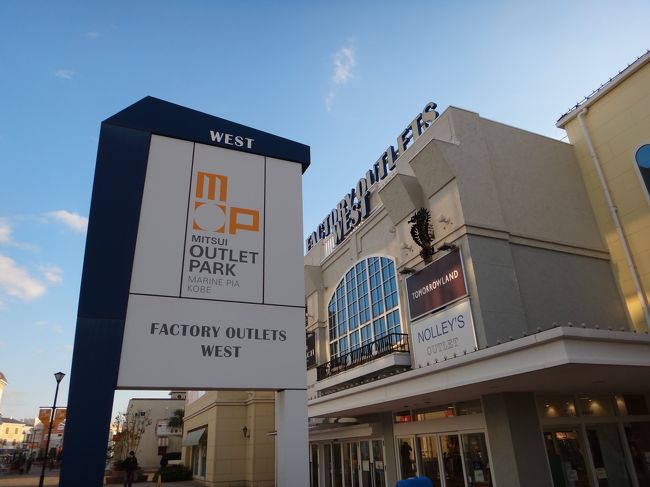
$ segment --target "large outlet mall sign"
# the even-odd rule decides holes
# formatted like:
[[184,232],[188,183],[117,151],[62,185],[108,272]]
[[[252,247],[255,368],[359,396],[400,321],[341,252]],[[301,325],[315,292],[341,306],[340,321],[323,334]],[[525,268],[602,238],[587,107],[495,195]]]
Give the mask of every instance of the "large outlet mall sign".
[[326,238],[333,234],[336,246],[343,241],[351,231],[371,213],[370,200],[371,193],[376,184],[387,177],[396,167],[397,159],[401,156],[411,147],[415,140],[427,130],[439,115],[436,110],[437,104],[430,101],[424,108],[397,137],[395,146],[391,145],[381,154],[377,160],[350,192],[341,199],[336,208],[332,210],[309,236],[306,241],[307,250],[311,249],[317,242]]
[[[149,96],[102,122],[80,294],[68,406],[68,417],[61,483],[64,487],[101,485],[105,459],[106,439],[115,389],[207,390],[212,389],[278,390],[277,422],[278,465],[286,466],[285,451],[298,458],[306,448],[306,391],[301,186],[302,173],[309,164],[309,147],[239,124],[159,100]],[[303,485],[307,479],[306,468],[278,469],[279,484]],[[293,431],[284,426],[290,412],[298,420]],[[286,480],[286,476],[296,474],[301,480]]]
[[[118,382],[118,386],[130,388],[184,386],[194,388],[235,388],[248,383],[252,389],[304,387],[305,375],[295,360],[296,350],[304,350],[304,332],[299,331],[303,302],[301,298],[302,280],[296,271],[299,247],[288,251],[299,220],[301,165],[230,149],[154,135],[151,140],[130,287]],[[255,147],[253,138],[232,134],[233,143],[242,140],[242,147]],[[140,366],[144,356],[148,367]]]

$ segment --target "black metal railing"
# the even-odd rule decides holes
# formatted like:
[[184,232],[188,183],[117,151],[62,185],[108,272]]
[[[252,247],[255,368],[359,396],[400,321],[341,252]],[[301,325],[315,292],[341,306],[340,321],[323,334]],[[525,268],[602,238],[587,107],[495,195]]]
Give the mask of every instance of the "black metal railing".
[[350,369],[372,361],[386,355],[399,352],[409,352],[408,339],[408,334],[403,334],[394,333],[382,336],[376,340],[366,344],[317,367],[317,380],[319,381]]

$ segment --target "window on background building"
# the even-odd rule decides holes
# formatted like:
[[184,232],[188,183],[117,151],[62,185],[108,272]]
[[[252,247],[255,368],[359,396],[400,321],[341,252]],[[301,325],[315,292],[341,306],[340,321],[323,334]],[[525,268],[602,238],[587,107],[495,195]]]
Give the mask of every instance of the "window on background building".
[[339,283],[328,305],[328,321],[330,352],[330,359],[338,357],[389,334],[402,334],[401,327],[394,260],[384,257],[371,257],[359,262],[349,270]]
[[645,144],[638,149],[635,156],[636,162],[638,166],[641,176],[645,184],[647,190],[650,195],[650,144]]

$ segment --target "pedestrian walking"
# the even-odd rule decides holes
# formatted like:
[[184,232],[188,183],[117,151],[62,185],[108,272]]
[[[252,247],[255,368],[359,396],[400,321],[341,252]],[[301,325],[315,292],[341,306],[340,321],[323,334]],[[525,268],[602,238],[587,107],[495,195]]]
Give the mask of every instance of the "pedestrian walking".
[[28,457],[25,463],[25,472],[27,475],[30,471],[34,458],[35,453],[33,451]]
[[167,454],[163,454],[160,461],[160,469],[157,482],[157,487],[161,487],[162,485],[162,480],[163,474],[168,464]]
[[137,468],[138,470],[138,462],[134,451],[130,451],[129,455],[124,461],[124,487],[132,487],[132,484],[135,479]]

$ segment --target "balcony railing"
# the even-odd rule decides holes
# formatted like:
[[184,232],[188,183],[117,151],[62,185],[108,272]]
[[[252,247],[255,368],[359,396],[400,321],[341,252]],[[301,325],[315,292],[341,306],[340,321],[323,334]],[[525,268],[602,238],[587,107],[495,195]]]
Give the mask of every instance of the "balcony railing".
[[366,344],[347,353],[337,357],[326,363],[317,367],[317,380],[319,381],[387,355],[399,352],[409,352],[408,339],[408,334],[403,334],[394,333],[383,336],[372,342]]

